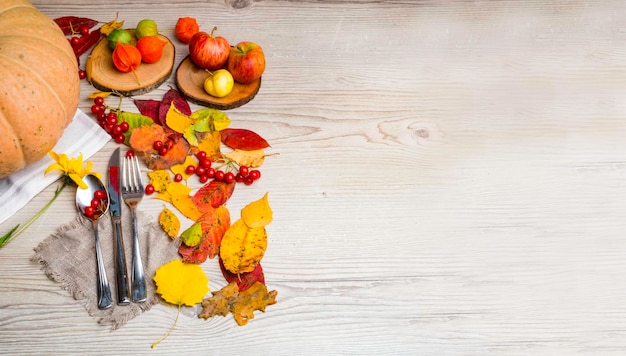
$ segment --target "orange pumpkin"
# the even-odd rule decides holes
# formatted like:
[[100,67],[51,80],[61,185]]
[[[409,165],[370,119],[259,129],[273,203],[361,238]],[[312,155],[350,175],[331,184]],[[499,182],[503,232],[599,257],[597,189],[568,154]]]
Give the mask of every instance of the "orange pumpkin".
[[78,105],[80,90],[77,61],[70,45],[61,30],[54,21],[39,11],[28,0],[1,0],[0,6],[0,75],[2,85],[0,89],[0,178],[7,176],[41,159],[51,150],[60,138],[64,130],[72,121]]

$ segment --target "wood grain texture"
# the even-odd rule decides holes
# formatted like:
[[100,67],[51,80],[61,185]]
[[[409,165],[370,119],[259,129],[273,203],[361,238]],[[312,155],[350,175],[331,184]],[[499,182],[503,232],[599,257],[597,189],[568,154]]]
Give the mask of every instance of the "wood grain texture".
[[[130,25],[148,17],[170,32],[179,16],[195,16],[203,29],[217,25],[228,41],[251,40],[263,45],[268,62],[261,89],[252,102],[228,112],[234,126],[253,129],[273,145],[258,184],[237,190],[228,205],[231,213],[268,191],[275,219],[268,227],[269,245],[263,262],[268,288],[278,290],[277,302],[242,328],[230,318],[199,319],[186,309],[173,333],[153,351],[149,345],[165,333],[175,318],[176,309],[161,304],[113,333],[100,327],[68,294],[44,276],[30,260],[34,247],[61,224],[74,218],[73,197],[64,193],[49,212],[0,252],[0,349],[9,354],[147,354],[292,355],[296,354],[447,355],[622,355],[626,349],[626,218],[626,104],[625,4],[620,1],[335,1],[141,1],[93,0],[87,3],[65,0],[34,1],[48,16],[81,15],[110,21],[117,14]],[[46,203],[56,188],[52,185],[2,226],[3,230],[27,219]],[[214,291],[223,285],[216,262],[203,265]],[[103,171],[116,144],[110,143],[92,159],[96,168]],[[156,217],[163,203],[145,198],[141,209]],[[159,99],[172,83],[172,79],[143,98]],[[185,46],[176,41],[176,64],[186,56]],[[88,111],[91,102],[83,97],[80,107]],[[81,84],[85,96],[94,89],[86,83]],[[125,100],[121,107],[133,111],[132,101]]]

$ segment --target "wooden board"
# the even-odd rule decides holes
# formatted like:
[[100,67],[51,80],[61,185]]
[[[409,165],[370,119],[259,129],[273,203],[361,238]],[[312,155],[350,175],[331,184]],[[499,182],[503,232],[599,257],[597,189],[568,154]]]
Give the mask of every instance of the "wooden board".
[[261,82],[261,78],[249,84],[243,84],[235,82],[233,89],[230,94],[222,98],[214,97],[206,93],[203,86],[204,82],[209,75],[207,71],[195,65],[188,55],[178,67],[176,73],[176,84],[181,93],[190,101],[200,105],[223,110],[227,110],[242,106],[254,98],[260,89]]
[[175,48],[171,41],[166,36],[160,35],[159,37],[168,43],[164,46],[162,58],[157,62],[152,64],[141,63],[135,71],[136,77],[131,73],[125,73],[121,72],[114,67],[111,57],[113,50],[109,47],[108,42],[106,37],[96,44],[88,58],[86,64],[87,80],[96,88],[103,91],[119,93],[124,96],[131,96],[145,94],[157,88],[170,77],[173,70],[175,57]]

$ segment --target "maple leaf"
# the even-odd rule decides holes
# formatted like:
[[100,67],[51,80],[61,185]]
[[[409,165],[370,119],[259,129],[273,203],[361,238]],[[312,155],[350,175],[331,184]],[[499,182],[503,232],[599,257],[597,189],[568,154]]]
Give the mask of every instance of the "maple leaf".
[[236,283],[240,292],[250,288],[256,281],[265,285],[265,281],[263,269],[260,263],[256,266],[254,270],[250,272],[239,274],[235,274],[229,271],[225,268],[222,260],[220,258],[219,263],[221,272],[227,282],[229,283],[233,282]]
[[225,232],[230,227],[230,214],[228,210],[225,206],[221,206],[206,213],[197,221],[201,224],[202,232],[201,241],[195,246],[189,246],[184,243],[180,245],[178,251],[185,262],[192,263],[201,263],[205,262],[207,258],[213,258],[219,254],[221,241]]
[[254,167],[259,167],[264,163],[265,154],[263,149],[249,151],[236,149],[230,152],[223,156],[233,161],[241,166]]
[[202,302],[202,310],[198,316],[205,319],[218,315],[225,316],[230,312],[238,325],[242,326],[248,323],[248,321],[254,318],[254,311],[258,310],[264,313],[267,306],[276,303],[277,291],[268,291],[266,286],[262,283],[256,282],[249,288],[241,292],[239,291],[236,283],[231,282],[219,291],[212,293],[213,297],[205,298]]
[[226,202],[233,194],[235,186],[235,182],[229,183],[214,180],[207,184],[206,184],[197,191],[193,196],[193,200],[195,204],[202,213],[205,213],[226,203]]
[[269,143],[259,135],[251,130],[239,128],[227,128],[220,131],[221,135],[221,141],[226,145],[234,149],[249,150],[247,151],[262,149],[270,147]]
[[160,339],[152,344],[152,349],[170,334],[176,325],[180,312],[181,305],[192,306],[202,302],[203,298],[209,291],[208,280],[201,267],[197,265],[184,263],[180,260],[173,260],[157,268],[153,279],[156,285],[156,293],[166,302],[178,306],[178,311],[176,319],[171,327],[165,335]]

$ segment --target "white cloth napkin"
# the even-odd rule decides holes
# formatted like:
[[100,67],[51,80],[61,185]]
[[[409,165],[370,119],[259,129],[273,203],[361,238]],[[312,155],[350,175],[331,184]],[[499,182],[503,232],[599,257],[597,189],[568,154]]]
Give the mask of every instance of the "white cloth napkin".
[[[38,162],[22,170],[0,180],[0,224],[26,205],[32,198],[60,177],[60,173],[52,172],[45,176],[43,171],[54,161],[47,155]],[[84,161],[101,149],[112,138],[96,122],[79,109],[76,113],[71,124],[65,130],[61,138],[53,149],[54,152],[67,154],[70,158],[76,157],[82,152]]]

